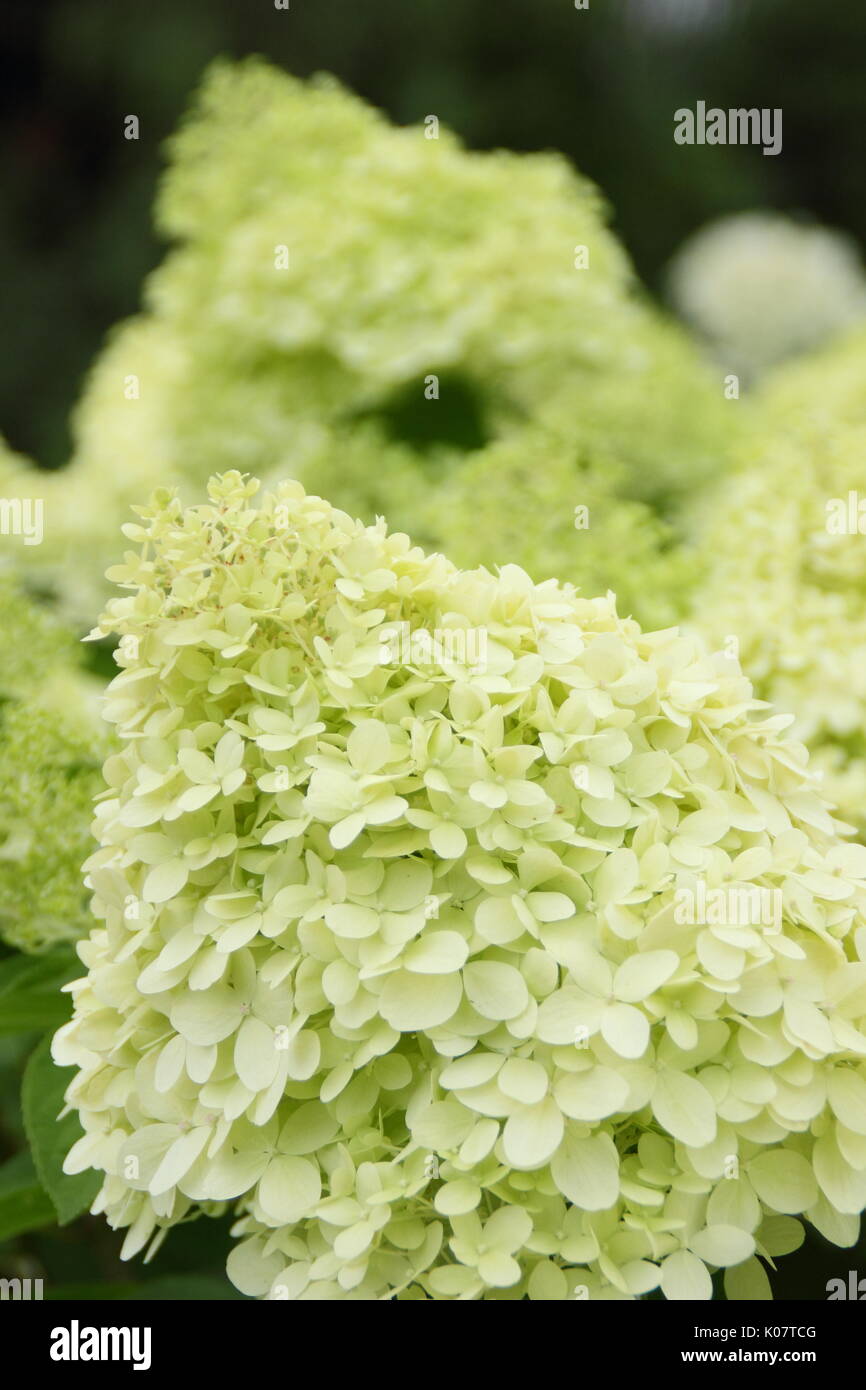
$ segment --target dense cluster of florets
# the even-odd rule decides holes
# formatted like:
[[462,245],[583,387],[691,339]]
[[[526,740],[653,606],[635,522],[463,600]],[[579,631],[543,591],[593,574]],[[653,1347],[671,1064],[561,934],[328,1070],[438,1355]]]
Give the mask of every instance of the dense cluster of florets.
[[[238,1215],[229,1275],[246,1294],[288,1299],[636,1298],[660,1286],[667,1298],[709,1298],[717,1268],[731,1297],[767,1297],[764,1259],[797,1247],[802,1214],[836,1244],[853,1244],[866,1197],[866,849],[845,844],[809,773],[805,751],[757,703],[736,664],[671,631],[645,633],[606,599],[586,599],[552,581],[535,585],[519,567],[466,573],[379,525],[366,528],[290,482],[259,499],[256,484],[232,473],[211,483],[209,503],[188,509],[161,493],[126,532],[136,545],[111,575],[129,594],[112,600],[97,632],[120,636],[120,665],[106,704],[121,744],[104,768],[110,792],[99,806],[100,848],[87,865],[99,924],[79,950],[88,973],[74,988],[75,1015],[55,1039],[55,1059],[80,1068],[67,1093],[86,1130],[66,1166],[105,1172],[96,1208],[127,1232],[124,1254],[154,1247],[177,1221],[233,1203]],[[706,912],[699,904],[759,894],[778,907],[769,917]]]
[[814,765],[825,777],[825,793],[861,831],[866,827],[866,668],[862,659],[866,594],[866,493],[856,491],[866,444],[866,336],[861,331],[830,350],[778,372],[755,400],[738,467],[709,504],[697,541],[709,572],[695,602],[694,623],[722,645],[736,639],[742,664],[762,696],[797,717],[796,733],[811,747]]
[[[577,583],[625,591],[636,612],[653,619],[679,599],[665,556],[678,502],[717,472],[732,417],[720,383],[706,374],[694,347],[641,298],[625,254],[607,227],[599,194],[558,156],[465,152],[453,134],[431,122],[400,129],[328,78],[304,84],[258,61],[216,67],[173,146],[156,218],[172,249],[145,287],[146,312],[118,331],[97,363],[77,414],[75,458],[56,484],[63,498],[49,542],[29,562],[56,570],[61,602],[92,619],[103,601],[102,575],[129,507],[157,485],[175,483],[195,496],[213,470],[242,466],[265,478],[292,476],[368,522],[381,515],[431,546],[450,551],[455,528],[467,563],[520,563],[538,578],[550,575],[549,534],[554,528],[563,575]],[[503,448],[557,493],[553,513],[522,507],[520,531],[512,537],[508,494],[497,511],[499,465]],[[465,464],[484,477],[487,526],[467,529],[447,489]],[[594,501],[591,543],[570,524],[574,508],[586,502],[587,484]],[[643,584],[635,582],[636,563],[645,556],[651,566]]]
[[107,747],[97,712],[97,689],[81,672],[74,641],[45,610],[29,599],[8,574],[0,577],[0,635],[3,658],[0,674],[0,939],[29,953],[84,934],[91,920],[80,866],[94,846],[88,830],[93,816],[93,798],[101,787],[100,767]]

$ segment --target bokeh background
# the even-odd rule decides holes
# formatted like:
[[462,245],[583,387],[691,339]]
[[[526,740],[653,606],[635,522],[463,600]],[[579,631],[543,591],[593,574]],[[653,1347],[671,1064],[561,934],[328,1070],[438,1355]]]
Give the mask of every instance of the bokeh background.
[[[327,69],[398,122],[418,122],[433,112],[473,149],[559,150],[601,186],[612,207],[612,224],[650,290],[661,298],[669,259],[690,233],[720,215],[761,208],[812,217],[866,244],[866,168],[861,153],[866,117],[866,8],[857,0],[821,7],[812,0],[590,0],[592,15],[560,0],[292,0],[285,11],[269,0],[140,0],[120,6],[102,0],[19,1],[4,5],[0,129],[0,264],[6,340],[0,359],[0,426],[11,446],[49,470],[64,465],[70,452],[69,417],[87,370],[110,327],[138,309],[142,281],[163,255],[150,218],[164,144],[213,57],[261,54],[299,77]],[[83,1218],[67,1228],[7,1240],[0,1248],[1,1273],[49,1270],[55,1295],[232,1298],[221,1273],[228,1223],[201,1222],[175,1234],[153,1275],[117,1264],[117,1239],[98,1218]],[[785,159],[767,158],[755,147],[720,147],[712,158],[672,142],[672,112],[701,98],[719,107],[783,107]],[[820,1298],[827,1278],[863,1265],[862,1250],[841,1253],[812,1238],[802,1253],[783,1262],[774,1283],[778,1298]],[[20,1137],[15,1127],[0,1132],[0,1156],[14,1153]],[[5,1050],[2,1070],[11,1094],[18,1056]],[[133,113],[140,122],[138,141],[123,139],[124,118]]]
[[[432,111],[475,149],[561,150],[601,186],[613,207],[613,223],[647,285],[659,292],[665,263],[687,235],[714,217],[759,206],[808,215],[866,241],[866,165],[861,157],[866,104],[862,67],[866,44],[866,9],[856,0],[818,7],[812,0],[591,0],[591,14],[564,0],[329,0],[291,0],[287,11],[270,0],[140,0],[117,7],[104,0],[10,0],[3,12],[0,256],[8,344],[0,362],[0,419],[9,444],[47,468],[63,465],[69,454],[68,418],[84,373],[110,326],[137,308],[142,279],[162,256],[150,217],[163,146],[212,58],[261,53],[300,77],[327,69],[400,123],[416,122]],[[700,147],[676,147],[671,137],[672,111],[699,98],[724,108],[755,105],[784,108],[784,158],[764,157],[756,146],[719,146],[708,160]],[[127,113],[140,120],[139,141],[122,138]]]

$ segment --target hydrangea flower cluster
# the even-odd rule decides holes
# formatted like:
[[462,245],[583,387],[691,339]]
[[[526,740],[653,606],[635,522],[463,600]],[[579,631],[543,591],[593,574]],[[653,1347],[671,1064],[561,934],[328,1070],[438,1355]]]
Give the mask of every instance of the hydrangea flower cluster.
[[[720,1268],[730,1297],[768,1297],[764,1260],[797,1247],[802,1214],[837,1245],[855,1242],[866,1189],[866,848],[845,844],[809,773],[805,749],[758,705],[737,666],[673,630],[645,633],[607,598],[587,599],[553,581],[534,584],[520,567],[464,572],[379,523],[367,528],[290,481],[259,497],[257,482],[232,472],[210,482],[208,503],[187,509],[168,491],[157,493],[126,533],[135,546],[109,576],[129,592],[110,601],[96,634],[122,638],[106,711],[120,738],[98,811],[101,846],[87,865],[99,925],[78,948],[87,974],[73,986],[75,1015],[54,1040],[56,1062],[80,1068],[66,1095],[86,1130],[65,1165],[106,1174],[95,1208],[126,1233],[123,1255],[154,1249],[176,1222],[232,1204],[238,1215],[228,1273],[244,1294],[274,1299],[634,1299],[660,1287],[668,1299],[708,1299]],[[768,892],[781,906],[771,925],[681,910],[704,893]]]
[[97,712],[97,687],[81,673],[73,639],[5,573],[0,578],[0,645],[4,654],[0,682],[0,936],[8,944],[32,953],[85,933],[91,921],[80,865],[94,847],[88,830],[93,816],[93,799],[101,785],[100,769],[107,745]]
[[777,372],[756,399],[738,468],[708,504],[698,539],[708,572],[695,601],[694,623],[721,644],[737,638],[741,661],[763,697],[797,716],[796,733],[812,748],[814,766],[825,776],[825,793],[862,832],[866,831],[866,674],[862,657],[866,595],[866,494],[857,493],[866,443],[866,333],[861,330],[832,348]]
[[671,299],[683,317],[702,334],[725,369],[751,381],[785,359],[815,348],[866,317],[866,275],[856,243],[843,233],[771,213],[753,212],[723,218],[697,231],[675,255],[668,272]]
[[[554,426],[575,466],[551,517],[522,508],[517,548],[505,554],[498,542],[511,517],[461,537],[468,563],[519,562],[541,577],[549,575],[548,533],[556,525],[568,578],[593,584],[603,559],[601,589],[631,583],[636,553],[659,558],[658,516],[717,471],[731,412],[689,342],[640,298],[625,254],[605,224],[600,197],[559,155],[469,154],[432,116],[421,126],[398,128],[328,78],[304,84],[259,61],[215,67],[189,120],[175,139],[157,210],[158,226],[173,248],[145,287],[146,313],[119,330],[98,362],[77,415],[75,459],[59,483],[68,499],[62,598],[92,616],[102,604],[102,574],[129,506],[163,482],[198,492],[212,471],[241,466],[264,478],[294,476],[368,522],[382,515],[430,545],[450,549],[452,525],[462,525],[446,498],[438,505],[438,486],[469,460],[487,474],[486,510],[493,511],[501,447],[523,448],[535,473],[560,475],[559,454],[542,427]],[[573,508],[583,503],[587,471],[596,497],[592,545],[570,525]],[[658,591],[666,578],[662,560],[634,600]],[[56,563],[56,552],[46,549],[32,561]]]
[[520,556],[536,580],[568,575],[587,594],[603,593],[615,586],[618,611],[626,615],[639,615],[643,625],[661,627],[677,621],[687,607],[697,571],[694,558],[679,540],[676,526],[629,493],[621,460],[612,454],[603,468],[601,453],[588,450],[577,441],[570,423],[564,428],[530,427],[514,434],[453,470],[438,486],[415,498],[416,532],[426,545],[443,549],[458,565],[473,566],[482,556]]

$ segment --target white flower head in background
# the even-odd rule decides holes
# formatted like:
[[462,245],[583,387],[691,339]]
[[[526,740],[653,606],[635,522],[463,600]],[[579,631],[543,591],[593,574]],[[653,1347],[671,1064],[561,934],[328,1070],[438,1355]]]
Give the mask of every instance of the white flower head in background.
[[[378,515],[466,565],[519,563],[539,580],[562,572],[592,593],[614,588],[626,610],[664,626],[685,575],[669,572],[675,505],[718,473],[732,414],[689,336],[641,296],[627,255],[611,231],[599,192],[559,155],[467,151],[446,125],[397,127],[331,78],[299,81],[259,60],[214,65],[174,140],[154,213],[170,249],[145,286],[143,312],[117,329],[95,363],[73,420],[74,455],[68,467],[43,480],[52,527],[44,545],[27,547],[24,559],[43,589],[54,583],[62,610],[89,627],[105,600],[104,574],[131,506],[164,484],[198,495],[211,473],[240,466],[266,480],[293,477],[369,523]],[[571,497],[594,502],[592,536],[573,528]]]
[[866,664],[863,660],[866,601],[866,537],[861,530],[866,429],[866,325],[816,353],[793,361],[774,371],[750,397],[744,433],[731,474],[705,500],[695,518],[695,547],[708,567],[695,597],[692,621],[705,636],[730,650],[731,641],[759,696],[797,717],[792,733],[808,745],[825,796],[866,837]]
[[866,275],[856,243],[845,234],[775,213],[749,212],[720,219],[704,227],[688,239],[669,264],[668,276],[669,296],[678,312],[706,341],[721,366],[751,381],[782,360],[817,347],[866,316]]

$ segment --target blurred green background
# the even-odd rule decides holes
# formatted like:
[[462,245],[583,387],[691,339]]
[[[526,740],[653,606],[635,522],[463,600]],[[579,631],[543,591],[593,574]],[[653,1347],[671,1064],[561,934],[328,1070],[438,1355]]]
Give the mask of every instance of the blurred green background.
[[[591,0],[586,11],[560,0],[293,0],[282,10],[268,0],[142,0],[118,6],[106,0],[12,0],[3,7],[0,280],[4,287],[7,348],[0,361],[0,425],[13,447],[47,467],[59,467],[69,455],[68,416],[86,370],[110,326],[136,309],[142,279],[161,257],[149,214],[165,141],[212,57],[261,53],[299,76],[328,69],[399,122],[416,122],[433,112],[473,148],[560,149],[601,186],[614,208],[614,224],[651,289],[659,290],[663,265],[688,233],[720,214],[761,206],[809,214],[866,242],[866,167],[860,155],[866,104],[861,62],[866,42],[866,8],[857,0],[816,7],[812,0]],[[701,98],[715,105],[784,108],[784,157],[768,158],[756,147],[687,148],[674,145],[672,112]],[[139,117],[139,141],[124,139],[124,116]]]

